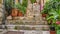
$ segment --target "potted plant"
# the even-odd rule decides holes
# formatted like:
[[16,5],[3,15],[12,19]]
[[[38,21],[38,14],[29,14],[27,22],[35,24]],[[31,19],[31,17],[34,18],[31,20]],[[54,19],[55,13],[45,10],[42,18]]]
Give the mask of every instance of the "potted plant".
[[[59,15],[56,11],[52,10],[54,11],[49,12],[49,16],[48,14],[47,17],[46,17],[49,24],[50,22],[49,26],[50,24],[50,34],[56,34],[56,28],[55,30],[57,23],[56,25],[56,21]],[[54,14],[54,12],[55,12],[55,13]]]
[[12,8],[12,14],[11,12],[12,17],[17,17],[18,11],[17,7],[18,8],[15,3],[14,5],[13,3]]
[[50,26],[50,34],[56,34],[56,28],[55,30],[56,26],[56,17],[54,17],[58,15],[52,16],[54,15],[47,17],[46,17]]
[[25,13],[26,15],[26,7],[25,7],[21,5],[21,6],[18,7],[19,11],[18,16],[24,16]]
[[16,6],[18,10],[18,12],[17,16],[23,16],[24,11],[24,7],[19,3],[17,3]]
[[16,5],[11,3],[13,1],[11,0],[5,0],[5,9],[7,12],[9,17],[10,14],[12,17],[16,17],[18,13],[18,9],[17,9]]
[[50,34],[56,34],[55,25],[56,24],[51,24],[50,27]]
[[[59,25],[60,24],[60,20],[59,20],[60,18],[59,17],[60,16],[60,11],[58,11],[56,10],[56,11],[53,10],[53,12],[49,12],[49,16],[47,17],[47,20],[50,20],[51,22],[50,22],[51,23],[50,25],[51,25],[50,30],[51,30],[50,33],[53,34],[53,33],[56,34],[56,31],[57,29],[54,28],[58,27],[57,25]],[[52,22],[52,23],[51,23]]]
[[24,16],[25,13],[26,15],[27,4],[28,6],[28,0],[23,0],[22,3],[21,5],[21,3],[17,3],[16,5],[18,10],[20,10],[18,12],[18,16]]

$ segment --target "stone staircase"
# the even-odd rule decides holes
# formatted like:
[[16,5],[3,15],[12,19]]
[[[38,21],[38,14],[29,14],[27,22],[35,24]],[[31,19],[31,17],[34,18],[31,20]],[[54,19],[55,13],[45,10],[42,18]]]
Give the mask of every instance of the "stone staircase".
[[[49,30],[49,26],[47,25],[47,23],[44,18],[43,19],[41,13],[40,13],[40,5],[38,3],[37,4],[34,4],[33,5],[31,3],[29,3],[30,1],[28,1],[29,4],[28,3],[27,12],[25,16],[22,17],[14,17],[14,19],[12,20],[12,16],[9,16],[7,17],[6,24],[4,26],[7,26],[8,27],[8,30],[7,31],[6,30],[2,32],[5,32],[6,31],[6,33],[3,34],[7,34],[8,33],[8,34],[10,33],[13,34],[13,33],[15,34],[14,32],[12,33],[10,31],[8,31],[10,29],[12,31],[12,30],[15,31],[15,29],[12,27],[19,26],[21,28],[21,30],[26,31],[25,34],[31,33],[30,34],[37,34],[37,32],[38,32],[38,34],[41,34],[41,33],[39,33],[40,31],[39,30]],[[2,4],[0,4],[0,24],[2,23],[3,15],[5,13],[3,12],[3,6],[1,6]],[[28,27],[28,28],[32,28],[32,30],[30,31],[27,29],[27,31],[23,29]],[[35,30],[38,30],[38,31],[34,31],[32,32],[32,30],[36,29]],[[33,10],[32,9],[33,8]],[[24,27],[22,28],[22,27]],[[29,32],[27,33],[27,32]],[[32,7],[33,6],[33,7]],[[18,31],[18,30],[17,30]],[[8,31],[8,32],[7,31]],[[19,33],[20,33],[20,32]],[[36,32],[36,33],[35,33]]]

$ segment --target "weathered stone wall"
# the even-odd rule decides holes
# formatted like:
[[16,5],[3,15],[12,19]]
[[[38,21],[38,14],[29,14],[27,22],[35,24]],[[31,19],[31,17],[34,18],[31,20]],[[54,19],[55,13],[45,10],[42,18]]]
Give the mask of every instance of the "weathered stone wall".
[[[21,17],[14,17],[13,21],[12,18],[12,16],[11,15],[7,17],[7,19],[6,26],[7,24],[10,25],[33,25],[31,26],[36,25],[46,25],[47,24],[46,20],[45,22],[43,18],[42,20],[42,16],[40,12],[40,4],[38,3],[31,4],[30,0],[28,2],[28,4],[27,11],[25,16]],[[35,29],[40,30],[43,28],[48,28],[45,26],[37,27],[39,26],[35,27]],[[0,12],[1,18],[3,14],[4,13],[1,13],[2,8],[1,7]],[[38,2],[39,0],[36,1]],[[1,5],[0,4],[0,6],[1,6]],[[0,18],[0,20],[1,20],[1,19]],[[2,22],[1,21],[1,23],[2,23]]]
[[[31,4],[30,0],[28,2],[27,12],[25,16],[23,17],[14,17],[14,20],[11,20],[12,18],[10,15],[7,19],[8,23],[11,23],[9,22],[14,23],[12,22],[17,23],[19,22],[19,24],[21,20],[23,24],[44,24],[42,18],[40,11],[40,4],[38,3]],[[38,2],[39,0],[36,1]],[[9,19],[10,19],[10,20],[9,21]]]

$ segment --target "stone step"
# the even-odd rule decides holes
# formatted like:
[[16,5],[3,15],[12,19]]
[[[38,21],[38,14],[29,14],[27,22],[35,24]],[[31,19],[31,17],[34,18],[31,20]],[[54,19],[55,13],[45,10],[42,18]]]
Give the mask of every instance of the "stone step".
[[5,33],[3,34],[44,34],[42,33],[46,34],[50,34],[50,32],[48,31],[42,31],[30,30],[11,30],[13,31],[8,31]]
[[5,25],[8,26],[22,26],[33,27],[39,27],[44,26],[42,27],[46,26],[50,26],[48,25]]

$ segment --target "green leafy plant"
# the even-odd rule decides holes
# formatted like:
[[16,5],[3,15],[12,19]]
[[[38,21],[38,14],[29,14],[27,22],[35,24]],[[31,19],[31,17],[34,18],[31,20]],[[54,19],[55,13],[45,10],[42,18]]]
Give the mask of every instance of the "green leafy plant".
[[22,2],[22,6],[27,7],[28,3],[28,0],[23,0]]
[[42,15],[44,13],[48,14],[46,18],[48,19],[46,20],[53,19],[57,19],[60,15],[60,2],[59,2],[56,0],[55,1],[53,0],[50,1],[45,3],[47,4],[44,5],[44,8],[42,12]]
[[[57,31],[60,27],[57,25],[60,25],[55,23],[59,21],[60,21],[60,0],[50,0],[48,3],[47,1],[45,5],[44,6],[44,10],[43,8],[42,14],[47,14],[46,19],[48,22],[49,24],[50,22],[52,27],[53,25],[56,29]],[[52,23],[51,24],[51,22],[52,22]]]
[[16,4],[17,9],[23,13],[24,15],[26,12],[26,8],[28,8],[23,6],[19,3]]
[[21,5],[21,3],[19,3],[15,4],[15,8],[16,6],[18,10],[20,10],[24,15],[26,13],[26,9],[28,4],[28,0],[23,0]]
[[60,8],[60,7],[57,6],[60,6],[59,2],[60,4],[60,2],[57,1],[59,0],[50,0],[50,1],[45,3],[44,8],[42,11],[42,13],[44,13],[48,14],[48,11],[49,13],[51,9],[57,10],[56,9]]
[[5,4],[4,4],[6,12],[7,10],[8,15],[10,15],[12,11],[11,12],[12,8],[11,3],[12,0],[5,0]]

